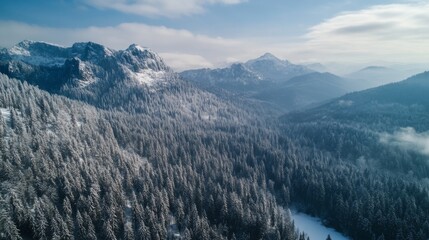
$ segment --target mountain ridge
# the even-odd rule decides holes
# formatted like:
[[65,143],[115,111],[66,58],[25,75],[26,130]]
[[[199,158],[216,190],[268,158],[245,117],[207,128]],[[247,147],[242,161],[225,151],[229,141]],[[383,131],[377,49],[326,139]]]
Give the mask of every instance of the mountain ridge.
[[[269,53],[267,53],[257,58],[247,61],[244,63],[236,63],[228,67],[220,69],[210,69],[190,70],[180,73],[182,78],[207,90],[217,93],[222,90],[226,91],[232,94],[249,99],[263,102],[281,113],[296,110],[334,98],[356,89],[352,82],[330,73],[320,73],[309,69],[304,66],[299,65],[295,65],[286,60],[282,60]],[[266,69],[260,72],[260,68]]]
[[[429,125],[421,119],[429,118],[427,111],[429,108],[429,100],[426,96],[429,91],[429,70],[422,73],[412,76],[404,80],[356,92],[349,93],[320,106],[304,111],[284,115],[283,119],[291,120],[295,122],[328,121],[345,121],[350,124],[355,123],[359,125],[364,124],[378,128],[388,130],[386,126],[405,127],[411,127],[423,131],[429,131]],[[411,118],[410,115],[418,116],[418,118]]]
[[[51,70],[53,68],[62,73],[63,78],[69,78],[61,84],[77,85],[81,87],[85,87],[115,73],[119,75],[116,80],[124,78],[131,81],[134,80],[143,84],[149,82],[153,83],[154,81],[139,81],[139,75],[130,73],[161,72],[172,73],[172,70],[167,66],[159,55],[147,48],[140,47],[136,44],[132,44],[126,50],[113,50],[97,43],[89,42],[74,43],[71,47],[64,47],[43,42],[30,41],[26,40],[19,43],[9,49],[4,50],[0,57],[0,67],[2,72],[12,77],[21,78],[31,78],[32,73],[36,72],[37,77],[49,78],[51,76],[40,76],[40,72]],[[153,77],[156,81],[156,73],[146,77]],[[163,78],[158,76],[160,80]]]

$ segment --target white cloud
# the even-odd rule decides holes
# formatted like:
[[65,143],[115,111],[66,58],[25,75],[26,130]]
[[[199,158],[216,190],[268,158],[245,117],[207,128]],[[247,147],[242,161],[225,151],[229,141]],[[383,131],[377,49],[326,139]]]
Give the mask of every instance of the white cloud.
[[123,49],[127,47],[132,43],[136,43],[150,48],[159,53],[165,58],[167,63],[175,69],[180,70],[191,68],[211,67],[225,61],[228,57],[242,54],[245,50],[250,48],[246,42],[218,37],[211,37],[204,35],[198,35],[186,30],[174,29],[161,26],[154,26],[136,23],[125,23],[111,27],[94,27],[71,29],[42,27],[18,22],[0,21],[0,46],[6,47],[10,47],[25,39],[39,41],[44,41],[69,46],[76,42],[82,42],[91,41],[99,43],[114,49]]
[[[68,29],[43,27],[19,22],[0,21],[0,46],[9,47],[25,39],[46,41],[68,46],[75,42],[84,41],[94,41],[115,49],[123,49],[133,42],[148,47],[162,54],[173,68],[180,70],[188,68],[213,67],[223,66],[232,62],[242,61],[259,56],[266,52],[271,52],[281,58],[286,58],[294,62],[322,62],[333,70],[344,73],[355,70],[368,64],[372,65],[394,63],[426,64],[429,53],[429,14],[429,3],[412,3],[380,5],[361,10],[341,13],[310,28],[307,34],[299,38],[282,39],[269,36],[257,36],[251,39],[245,38],[234,39],[196,34],[188,30],[171,28],[137,23],[124,23],[108,27],[92,27]],[[173,5],[180,1],[130,0],[115,1],[115,3],[129,6],[131,4],[155,6],[156,11],[169,12],[161,10]],[[233,4],[243,2],[243,0],[184,0],[182,5],[196,6],[201,9],[208,4]],[[85,0],[94,5],[112,3],[112,0],[103,1],[99,0]],[[420,67],[412,72],[421,71]]]
[[414,128],[408,127],[406,128],[402,128],[398,131],[391,134],[387,133],[380,134],[380,140],[382,143],[400,147],[406,150],[411,150],[429,156],[429,131],[420,133],[416,132]]
[[298,44],[298,51],[295,53],[312,54],[320,59],[331,60],[343,60],[360,61],[379,60],[425,62],[429,53],[429,45],[427,39],[429,39],[429,3],[425,2],[381,5],[374,6],[358,11],[344,12],[310,28],[308,33],[303,38],[304,44]]
[[178,17],[177,16],[196,14],[204,12],[204,7],[208,5],[219,4],[226,4],[228,5],[241,3],[247,0],[176,0],[81,0],[84,4],[95,7],[103,9],[111,9],[122,12],[140,15],[151,16]]
[[171,66],[174,66],[174,69],[178,70],[178,71],[190,69],[205,68],[214,68],[213,64],[203,57],[199,55],[188,54],[180,53],[160,53],[161,57]]

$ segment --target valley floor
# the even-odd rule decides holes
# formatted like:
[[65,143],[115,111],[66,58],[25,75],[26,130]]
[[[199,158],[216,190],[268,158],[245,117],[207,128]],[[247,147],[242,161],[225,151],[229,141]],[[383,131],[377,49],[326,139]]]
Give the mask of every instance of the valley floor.
[[300,232],[305,232],[309,236],[311,240],[325,240],[329,234],[333,240],[349,240],[349,238],[336,231],[335,229],[324,226],[319,218],[313,217],[309,215],[293,210],[292,209],[291,214],[292,218],[295,224],[295,227],[299,229]]

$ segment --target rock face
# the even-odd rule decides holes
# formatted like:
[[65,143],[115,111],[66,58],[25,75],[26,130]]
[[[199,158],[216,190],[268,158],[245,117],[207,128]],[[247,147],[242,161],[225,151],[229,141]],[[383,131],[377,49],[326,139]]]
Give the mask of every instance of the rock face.
[[48,91],[57,92],[67,89],[85,89],[97,84],[106,85],[112,85],[120,82],[130,84],[139,84],[150,87],[163,83],[174,75],[171,70],[158,55],[149,49],[133,44],[125,50],[116,51],[95,43],[90,42],[84,43],[76,43],[69,47],[64,47],[43,42],[23,41],[9,49],[4,49],[0,51],[0,72],[6,74],[11,77],[26,81]]

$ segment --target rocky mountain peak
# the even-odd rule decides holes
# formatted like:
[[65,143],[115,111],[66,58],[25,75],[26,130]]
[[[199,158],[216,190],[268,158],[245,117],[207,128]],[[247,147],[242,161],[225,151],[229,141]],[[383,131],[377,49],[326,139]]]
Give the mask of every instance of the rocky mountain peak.
[[[136,44],[130,45],[127,49],[118,51],[110,49],[100,44],[92,42],[83,42],[75,43],[70,47],[64,47],[43,42],[30,41],[26,40],[19,43],[11,48],[4,50],[0,52],[0,71],[12,77],[18,78],[30,82],[37,82],[37,85],[42,86],[46,89],[52,89],[52,82],[56,82],[54,89],[61,89],[64,84],[70,87],[84,87],[103,82],[109,82],[109,85],[124,81],[139,85],[151,86],[156,85],[159,81],[165,83],[168,76],[173,74],[172,70],[166,65],[161,57],[156,53],[147,48],[142,47]],[[23,67],[13,68],[14,71],[8,71],[14,65]]]
[[127,66],[134,71],[137,72],[144,69],[150,69],[154,71],[171,71],[169,67],[165,63],[161,57],[156,53],[149,49],[136,44],[132,44],[125,50],[120,52],[118,57],[120,62]]

